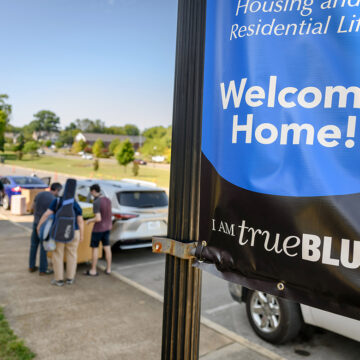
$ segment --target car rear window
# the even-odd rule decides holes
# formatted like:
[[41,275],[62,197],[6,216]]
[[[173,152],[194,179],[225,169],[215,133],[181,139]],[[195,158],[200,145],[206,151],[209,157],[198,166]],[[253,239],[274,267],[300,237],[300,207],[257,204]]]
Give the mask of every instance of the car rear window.
[[46,185],[42,180],[36,177],[14,177],[13,179],[16,184],[21,185]]
[[120,205],[125,206],[141,208],[162,207],[168,205],[168,199],[166,193],[163,191],[148,191],[144,192],[138,191],[131,191],[127,192],[117,192],[117,198]]

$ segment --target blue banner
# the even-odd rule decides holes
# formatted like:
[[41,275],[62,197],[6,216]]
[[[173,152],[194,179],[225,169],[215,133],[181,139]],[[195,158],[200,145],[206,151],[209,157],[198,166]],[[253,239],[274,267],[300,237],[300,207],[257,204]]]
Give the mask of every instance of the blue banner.
[[[360,319],[360,48],[360,0],[266,0],[207,0],[207,10],[203,96],[201,187],[200,218],[200,238],[203,242],[198,246],[197,256],[205,261],[198,266],[209,267],[221,276],[249,287],[348,316]],[[277,289],[280,282],[286,290]]]

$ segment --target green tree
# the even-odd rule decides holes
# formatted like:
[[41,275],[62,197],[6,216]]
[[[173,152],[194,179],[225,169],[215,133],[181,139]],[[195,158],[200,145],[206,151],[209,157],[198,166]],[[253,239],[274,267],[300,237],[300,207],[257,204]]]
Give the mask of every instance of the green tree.
[[0,111],[0,151],[4,151],[5,139],[5,132],[7,121],[7,116],[5,112],[1,110]]
[[72,152],[77,154],[78,153],[84,150],[85,149],[87,144],[86,143],[84,140],[80,140],[79,142],[74,142],[72,148]]
[[52,141],[51,140],[47,140],[45,143],[45,146],[49,148],[52,144]]
[[140,135],[140,132],[137,126],[135,125],[130,124],[126,124],[124,127],[124,128],[126,135],[135,136]]
[[126,167],[130,162],[134,161],[134,156],[135,152],[133,146],[129,140],[128,139],[123,142],[119,148],[117,153],[116,154],[116,158],[119,164],[125,167],[125,171],[126,171]]
[[21,160],[23,156],[23,150],[25,143],[25,138],[23,134],[22,133],[18,136],[14,150],[15,151],[16,151],[17,156],[18,160]]
[[55,113],[48,110],[43,110],[34,114],[34,120],[29,124],[30,128],[34,131],[59,132],[60,119]]
[[100,138],[96,140],[92,148],[92,151],[95,157],[98,158],[102,157],[103,151],[103,150],[105,146],[102,140]]
[[5,101],[8,99],[8,95],[4,94],[0,94],[0,150],[4,152],[5,136],[5,131],[9,121],[9,117],[12,111],[12,107]]
[[39,147],[38,143],[35,141],[29,141],[25,143],[23,148],[23,152],[27,154],[31,154],[33,156],[37,154],[37,151]]
[[9,96],[5,94],[0,94],[0,111],[2,111],[6,116],[6,123],[10,122],[9,121],[9,117],[12,111],[12,106],[5,101],[8,100]]
[[55,142],[55,145],[57,149],[59,149],[63,147],[64,145],[65,144],[61,141],[59,140]]
[[117,138],[113,140],[112,141],[109,146],[109,155],[111,156],[115,154],[116,153],[115,150],[121,143],[119,139]]

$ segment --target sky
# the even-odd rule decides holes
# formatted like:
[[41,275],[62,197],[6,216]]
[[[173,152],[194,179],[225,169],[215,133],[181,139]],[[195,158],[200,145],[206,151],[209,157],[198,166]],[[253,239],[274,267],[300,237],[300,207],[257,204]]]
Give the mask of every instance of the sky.
[[105,122],[107,126],[116,125],[121,126],[128,123],[137,125],[141,130],[158,125],[169,126],[172,120],[172,112],[177,12],[177,0],[0,0],[1,15],[0,30],[0,94],[9,94],[9,102],[13,107],[11,125],[22,126],[33,120],[33,115],[40,110],[51,110],[60,117],[62,127],[77,119],[99,119]]

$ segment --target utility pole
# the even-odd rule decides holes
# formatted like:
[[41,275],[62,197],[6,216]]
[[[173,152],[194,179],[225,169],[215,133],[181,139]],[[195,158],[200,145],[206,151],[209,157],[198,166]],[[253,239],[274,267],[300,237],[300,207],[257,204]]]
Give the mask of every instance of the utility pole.
[[[179,0],[178,11],[175,78],[173,117],[169,215],[168,230],[168,238],[183,243],[198,242],[200,185],[201,131],[202,107],[202,95],[204,64],[205,30],[206,0]],[[192,267],[193,260],[167,254],[166,258],[163,321],[162,360],[198,360],[199,352],[200,324],[201,280],[201,270]]]

